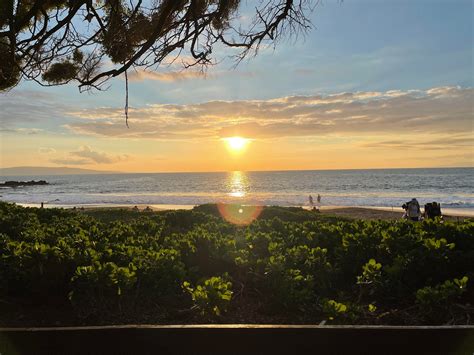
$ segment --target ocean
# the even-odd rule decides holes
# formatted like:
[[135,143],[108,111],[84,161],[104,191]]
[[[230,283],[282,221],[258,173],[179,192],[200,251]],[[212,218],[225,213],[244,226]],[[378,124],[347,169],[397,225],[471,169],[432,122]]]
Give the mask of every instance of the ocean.
[[47,180],[51,185],[0,189],[0,200],[27,205],[38,205],[43,202],[51,206],[83,206],[108,205],[112,206],[125,205],[157,205],[190,206],[199,204],[216,202],[288,206],[308,206],[308,196],[312,195],[314,199],[320,193],[322,206],[363,206],[398,207],[415,196],[422,206],[426,202],[438,201],[444,208],[459,209],[474,212],[474,168],[432,168],[425,169],[327,170],[299,171],[243,172],[179,173],[115,174],[44,176],[16,176],[0,177],[1,181],[12,180]]

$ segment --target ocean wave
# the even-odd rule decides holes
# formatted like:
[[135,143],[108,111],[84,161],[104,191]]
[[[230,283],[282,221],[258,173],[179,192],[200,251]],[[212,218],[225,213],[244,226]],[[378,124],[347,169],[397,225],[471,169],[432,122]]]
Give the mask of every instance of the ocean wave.
[[452,207],[452,208],[456,207],[460,207],[464,208],[468,207],[469,208],[474,208],[474,203],[470,201],[454,201],[456,202],[443,203],[442,207],[443,206],[448,207]]
[[[471,170],[441,169],[433,171],[410,170],[396,173],[392,171],[313,171],[297,172],[207,173],[155,174],[75,176],[52,176],[47,179],[52,185],[14,189],[1,189],[1,200],[26,204],[38,204],[42,202],[55,200],[64,205],[110,204],[191,205],[218,202],[290,206],[303,206],[308,204],[308,196],[322,195],[322,206],[367,206],[398,207],[415,196],[422,205],[429,202],[436,201],[446,208],[474,208],[474,197]],[[450,172],[445,177],[438,173],[443,170]]]

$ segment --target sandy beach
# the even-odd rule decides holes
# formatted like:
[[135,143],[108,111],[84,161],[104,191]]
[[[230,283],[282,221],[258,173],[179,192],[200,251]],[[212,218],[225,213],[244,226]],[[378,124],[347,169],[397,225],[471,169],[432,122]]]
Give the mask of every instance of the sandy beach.
[[[368,207],[364,206],[322,206],[320,210],[321,214],[357,219],[374,220],[393,220],[402,219],[403,211],[402,207],[396,208],[373,206]],[[86,210],[97,209],[131,209],[136,206],[140,211],[144,211],[147,207],[154,211],[179,210],[190,210],[197,206],[193,205],[178,205],[162,204],[146,205],[142,204],[132,205],[124,205],[102,204],[74,206],[66,205],[59,205],[49,204],[43,206],[46,208],[64,208],[69,209],[78,208],[82,208]],[[474,218],[474,211],[466,209],[448,209],[442,209],[444,218],[449,219],[455,219]],[[18,204],[24,207],[40,207],[40,204]],[[302,209],[309,209],[309,207],[303,206]]]
[[[364,208],[362,207],[343,207],[331,208],[327,207],[329,208],[323,209],[321,213],[325,214],[358,219],[371,220],[392,220],[401,219],[403,215],[402,211],[387,209],[379,207]],[[470,218],[474,218],[474,215],[464,214],[452,214],[451,212],[443,215],[443,217],[448,220],[452,220]]]

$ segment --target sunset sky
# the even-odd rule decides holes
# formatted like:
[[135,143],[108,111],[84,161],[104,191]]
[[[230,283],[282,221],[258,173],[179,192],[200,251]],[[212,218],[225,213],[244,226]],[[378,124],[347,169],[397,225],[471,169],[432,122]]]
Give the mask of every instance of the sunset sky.
[[[265,48],[254,58],[244,61],[235,70],[228,51],[216,51],[215,56],[221,62],[203,74],[193,69],[183,72],[179,63],[161,67],[155,72],[130,73],[130,128],[126,128],[123,112],[125,97],[123,78],[112,79],[108,91],[79,94],[76,84],[46,89],[30,82],[24,82],[9,93],[0,94],[0,167],[27,166],[63,166],[129,172],[328,169],[474,166],[473,129],[473,37],[471,0],[344,0],[324,0],[310,16],[315,27],[306,37],[279,43],[276,48]],[[249,140],[235,150],[225,138],[239,136]]]

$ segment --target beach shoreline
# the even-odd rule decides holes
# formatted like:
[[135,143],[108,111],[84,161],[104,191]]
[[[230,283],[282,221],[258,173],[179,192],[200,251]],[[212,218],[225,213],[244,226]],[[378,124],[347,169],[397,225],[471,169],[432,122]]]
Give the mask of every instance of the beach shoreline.
[[[342,217],[366,219],[401,219],[404,211],[401,207],[369,206],[321,206],[320,211],[324,214],[329,214]],[[56,208],[94,210],[121,209],[130,209],[137,207],[139,211],[143,211],[148,208],[155,212],[173,210],[190,210],[200,205],[155,204],[94,204],[72,205],[50,204],[45,204],[43,208]],[[474,209],[468,209],[442,208],[442,212],[444,217],[474,218]],[[18,203],[16,204],[25,207],[33,207],[40,208],[41,204],[28,204]],[[310,206],[278,206],[281,207],[300,207],[306,210],[310,210]],[[241,204],[245,206],[246,204]]]
[[392,211],[401,211],[400,206],[415,197],[421,205],[435,201],[441,204],[442,210],[448,214],[457,215],[467,215],[462,209],[471,211],[468,215],[474,215],[474,195],[471,179],[474,169],[442,168],[443,169],[379,170],[370,169],[354,171],[339,170],[331,171],[235,172],[221,173],[128,174],[96,175],[70,175],[23,177],[17,176],[15,180],[38,179],[47,181],[48,185],[13,188],[0,188],[0,200],[24,204],[46,204],[56,207],[125,207],[137,205],[149,205],[157,210],[170,209],[189,209],[196,205],[212,203],[241,204],[264,206],[309,206],[309,195],[316,201],[319,194],[323,208],[356,207],[380,208]]

